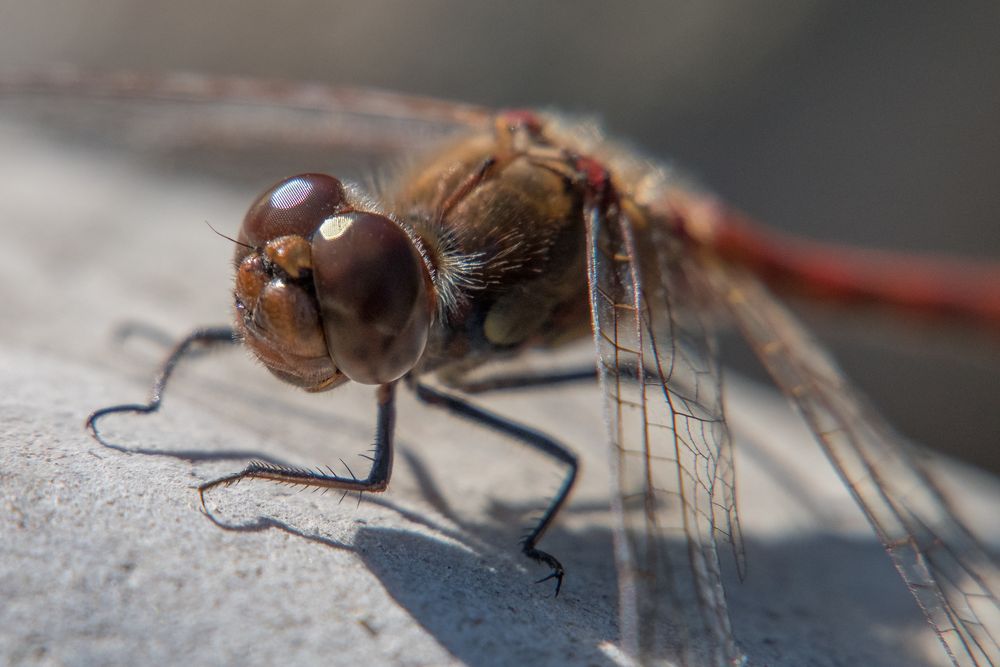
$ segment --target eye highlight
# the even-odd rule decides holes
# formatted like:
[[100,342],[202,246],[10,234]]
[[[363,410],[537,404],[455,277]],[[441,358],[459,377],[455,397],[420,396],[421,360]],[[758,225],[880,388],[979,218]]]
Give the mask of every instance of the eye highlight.
[[245,216],[239,240],[252,246],[259,247],[271,240],[285,235],[297,235],[310,238],[322,221],[350,208],[341,182],[332,176],[321,174],[303,174],[282,181],[258,197]]
[[273,209],[291,209],[303,203],[314,189],[308,178],[300,176],[287,180],[272,191],[270,198],[270,204]]

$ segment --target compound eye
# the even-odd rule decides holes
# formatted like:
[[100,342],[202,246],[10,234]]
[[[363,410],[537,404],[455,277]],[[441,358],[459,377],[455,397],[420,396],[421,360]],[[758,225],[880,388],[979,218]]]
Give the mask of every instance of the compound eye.
[[[259,248],[272,239],[289,235],[297,235],[309,239],[324,220],[348,208],[343,187],[339,179],[323,174],[302,174],[281,181],[265,192],[252,204],[245,217],[239,235],[239,241],[253,247]],[[237,265],[249,251],[242,247],[237,250],[236,259]]]
[[413,241],[401,227],[385,216],[367,212],[350,212],[326,218],[312,238],[313,278],[328,350],[336,366],[350,379],[365,384],[378,384],[396,380],[414,367],[424,350],[433,313],[429,272]]

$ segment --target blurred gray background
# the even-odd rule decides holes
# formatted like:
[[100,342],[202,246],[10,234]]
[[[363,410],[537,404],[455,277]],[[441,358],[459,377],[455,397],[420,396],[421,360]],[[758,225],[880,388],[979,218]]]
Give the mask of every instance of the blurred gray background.
[[[790,1],[614,3],[312,2],[66,1],[0,3],[0,60],[6,67],[70,63],[106,69],[188,70],[361,84],[501,106],[544,106],[597,115],[611,132],[651,154],[674,160],[732,203],[773,226],[817,238],[914,251],[943,251],[1000,261],[1000,3]],[[809,316],[847,369],[905,435],[998,470],[1000,459],[1000,337],[860,324],[842,316]],[[745,372],[759,373],[745,351],[732,344],[731,362]]]

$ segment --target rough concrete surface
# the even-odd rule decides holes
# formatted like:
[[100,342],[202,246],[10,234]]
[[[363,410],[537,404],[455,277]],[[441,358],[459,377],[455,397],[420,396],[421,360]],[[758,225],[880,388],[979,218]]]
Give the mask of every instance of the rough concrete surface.
[[[202,512],[193,486],[237,469],[254,454],[297,464],[362,467],[375,419],[372,390],[350,387],[309,397],[281,385],[237,350],[197,360],[178,373],[161,415],[111,418],[103,424],[107,440],[148,453],[125,453],[101,447],[83,429],[84,417],[96,407],[142,399],[163,346],[141,335],[117,344],[111,332],[123,322],[138,321],[178,337],[195,325],[224,323],[228,315],[231,247],[205,229],[203,219],[232,234],[254,190],[187,175],[181,168],[151,166],[128,155],[64,141],[59,136],[7,118],[0,126],[0,228],[3,240],[0,335],[0,664],[82,665],[127,664],[611,665],[618,633],[600,399],[592,385],[493,397],[482,402],[570,442],[583,458],[583,482],[544,546],[561,557],[569,573],[561,596],[532,581],[544,573],[519,557],[515,544],[528,518],[558,486],[558,468],[496,435],[419,405],[404,392],[399,406],[397,463],[389,493],[360,501],[250,482],[209,495],[210,517]],[[945,665],[943,651],[859,513],[798,420],[769,390],[736,382],[727,398],[738,450],[739,489],[749,563],[748,580],[729,585],[735,634],[754,665]],[[941,464],[960,485],[960,502],[994,545],[1000,536],[994,513],[1000,498],[997,481],[976,471]]]

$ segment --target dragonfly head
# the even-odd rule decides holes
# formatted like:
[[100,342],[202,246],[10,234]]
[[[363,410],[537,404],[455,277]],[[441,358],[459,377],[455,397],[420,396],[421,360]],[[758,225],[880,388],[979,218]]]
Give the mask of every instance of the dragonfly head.
[[320,174],[305,174],[282,180],[260,196],[249,209],[241,228],[234,260],[236,267],[235,296],[237,328],[250,349],[275,376],[311,391],[322,391],[351,380],[366,384],[379,384],[396,380],[414,367],[424,351],[434,311],[433,290],[429,269],[415,237],[389,217],[374,210],[376,206],[331,176]]

